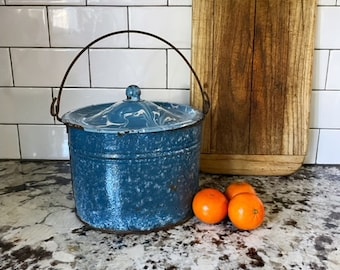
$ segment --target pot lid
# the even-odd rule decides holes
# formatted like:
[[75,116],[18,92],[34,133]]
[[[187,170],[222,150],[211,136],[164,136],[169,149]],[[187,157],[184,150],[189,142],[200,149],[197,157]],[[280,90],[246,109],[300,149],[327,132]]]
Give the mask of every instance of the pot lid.
[[122,134],[129,133],[144,133],[161,131],[182,128],[193,124],[203,119],[203,113],[187,105],[174,104],[163,102],[152,102],[140,99],[141,91],[138,86],[132,85],[126,89],[126,99],[120,102],[95,105],[86,107],[67,113],[62,117],[62,121],[67,125],[80,128],[90,132],[95,132],[118,133]]

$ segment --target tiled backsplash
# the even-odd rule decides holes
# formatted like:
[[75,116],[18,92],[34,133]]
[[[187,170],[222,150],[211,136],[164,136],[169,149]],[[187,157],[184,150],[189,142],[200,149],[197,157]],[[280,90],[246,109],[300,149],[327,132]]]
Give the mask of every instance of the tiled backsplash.
[[[104,34],[114,31],[126,29],[142,30],[156,34],[168,40],[177,47],[190,59],[192,0],[13,0],[0,0],[0,159],[68,159],[68,147],[65,127],[50,116],[49,107],[53,96],[57,95],[58,87],[67,68],[73,58],[87,43]],[[145,36],[133,34],[123,34],[98,42],[78,60],[66,82],[67,88],[62,97],[61,113],[87,105],[120,100],[124,99],[124,88],[130,84],[137,84],[143,88],[143,99],[188,103],[190,99],[190,73],[182,59],[171,49],[157,40]],[[318,16],[310,129],[310,143],[305,163],[330,164],[340,164],[340,27],[340,0],[319,0]]]

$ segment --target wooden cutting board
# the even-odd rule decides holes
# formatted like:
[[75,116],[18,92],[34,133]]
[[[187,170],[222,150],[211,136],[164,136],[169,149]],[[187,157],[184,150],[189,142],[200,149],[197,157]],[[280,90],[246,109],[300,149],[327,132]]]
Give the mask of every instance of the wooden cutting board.
[[[315,17],[317,4],[315,0],[193,0],[193,28],[192,63],[200,78],[211,100],[211,109],[205,120],[201,160],[201,168],[202,172],[244,175],[288,175],[299,169],[303,163],[306,154],[309,125],[309,111],[310,107]],[[201,103],[201,96],[197,86],[193,85],[192,105],[199,107]]]

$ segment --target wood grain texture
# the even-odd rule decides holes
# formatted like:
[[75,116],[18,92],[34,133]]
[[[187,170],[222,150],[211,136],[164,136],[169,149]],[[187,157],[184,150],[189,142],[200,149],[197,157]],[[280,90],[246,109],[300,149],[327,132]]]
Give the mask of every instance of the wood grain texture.
[[[192,50],[192,65],[195,69],[207,94],[211,97],[212,93],[212,74],[213,66],[212,62],[213,52],[213,44],[214,46],[213,38],[214,10],[214,1],[193,1],[193,16],[192,21],[193,26],[192,33],[192,48],[196,48]],[[196,108],[202,109],[202,97],[198,86],[195,82],[192,86],[191,104]],[[211,111],[205,116],[203,135],[204,138],[211,138]],[[210,152],[210,140],[208,139],[202,141],[202,151],[206,152]],[[194,82],[195,78],[192,78],[192,82]]]
[[213,83],[213,88],[211,97],[212,101],[212,119],[211,128],[213,131],[211,138],[210,151],[215,153],[234,154],[232,153],[244,154],[248,154],[250,120],[251,96],[252,72],[252,56],[253,52],[254,28],[255,2],[251,0],[244,0],[242,1],[225,1],[222,6],[215,2],[214,15],[214,39],[212,83]]
[[288,52],[289,32],[289,1],[285,0],[262,0],[256,2],[256,17],[253,64],[252,98],[250,135],[249,154],[274,155],[282,154],[283,134],[284,116],[285,112],[288,76],[288,66],[289,56]]
[[232,155],[210,154],[202,154],[201,159],[201,169],[203,172],[210,173],[226,174],[237,175],[288,175],[293,173],[297,171],[300,167],[305,156],[277,155]]
[[314,45],[313,32],[314,10],[312,5],[314,1],[261,0],[257,1],[256,10],[255,40],[254,45],[252,98],[249,154],[276,155],[280,154],[287,155],[305,155],[307,147],[307,138],[311,84],[312,60]]
[[[277,171],[278,175],[291,173],[302,165],[307,148],[308,125],[311,90],[316,4],[316,0],[217,0],[211,1],[193,0],[193,40],[192,57],[193,65],[207,88],[212,104],[211,110],[205,122],[202,155],[202,168],[216,168],[217,173],[240,173],[244,174],[245,170],[237,169],[250,162],[252,170],[246,170],[250,174],[260,174],[265,166],[274,166],[275,170],[268,169],[269,172]],[[193,102],[199,100],[196,87],[194,87]],[[275,159],[283,155],[287,161],[275,163]],[[212,165],[215,159],[221,168],[217,170],[217,165]],[[289,156],[292,161],[292,167],[288,165]],[[241,154],[244,158],[240,159]]]

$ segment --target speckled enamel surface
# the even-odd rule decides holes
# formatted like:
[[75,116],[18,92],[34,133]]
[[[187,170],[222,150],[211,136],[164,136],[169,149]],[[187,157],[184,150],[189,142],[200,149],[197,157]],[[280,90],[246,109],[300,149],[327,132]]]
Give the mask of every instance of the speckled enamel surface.
[[201,137],[201,122],[194,125],[179,129],[148,133],[130,133],[123,135],[115,133],[101,133],[89,132],[74,128],[68,128],[73,188],[76,205],[77,215],[87,224],[95,228],[109,230],[117,232],[134,232],[156,230],[183,222],[192,216],[191,202],[199,186],[199,164]]
[[[252,231],[238,231],[227,221],[217,225],[206,225],[193,218],[183,224],[167,230],[142,234],[120,235],[93,230],[80,222],[75,213],[69,162],[33,162],[1,161],[0,166],[0,269],[200,269],[204,270],[217,269],[340,269],[340,235],[339,231],[340,219],[340,166],[305,166],[293,175],[285,177],[245,177],[255,188],[265,204],[267,215],[264,223],[259,229]],[[201,186],[211,186],[222,188],[240,176],[200,175]]]

